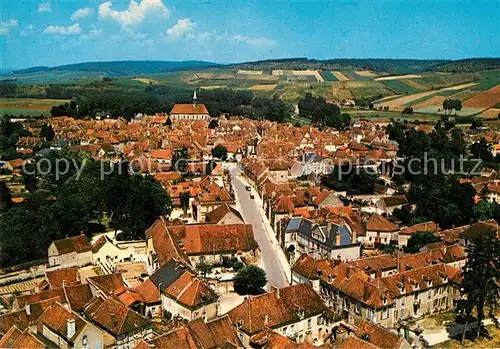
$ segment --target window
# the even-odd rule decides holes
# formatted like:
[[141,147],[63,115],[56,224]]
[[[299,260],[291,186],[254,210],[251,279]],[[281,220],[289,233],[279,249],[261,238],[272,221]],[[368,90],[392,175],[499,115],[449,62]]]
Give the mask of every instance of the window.
[[361,307],[359,303],[356,303],[355,306],[355,310],[356,314],[360,314],[361,312]]
[[87,335],[84,335],[82,338],[82,346],[85,348],[89,347],[88,346],[88,339]]
[[322,325],[323,323],[323,318],[320,316],[318,316],[317,319],[317,325]]
[[438,299],[435,299],[434,302],[434,307],[437,307],[438,305]]
[[401,318],[404,318],[405,316],[405,309],[404,308],[400,310],[400,314]]
[[383,320],[388,318],[389,316],[389,311],[388,309],[384,309],[382,310],[381,319]]
[[430,289],[428,292],[428,299],[430,299],[432,295],[432,293]]
[[287,333],[287,327],[283,327],[283,334],[286,335]]
[[395,310],[394,313],[394,319],[398,319],[398,310]]
[[312,324],[312,319],[308,319],[307,324],[307,328],[311,328]]

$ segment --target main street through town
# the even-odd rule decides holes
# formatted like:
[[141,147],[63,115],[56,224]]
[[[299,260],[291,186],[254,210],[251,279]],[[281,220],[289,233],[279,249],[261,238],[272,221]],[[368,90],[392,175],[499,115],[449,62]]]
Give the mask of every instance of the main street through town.
[[[255,238],[260,247],[262,260],[261,265],[266,272],[268,280],[267,288],[269,289],[271,285],[282,287],[289,285],[288,279],[290,278],[290,268],[283,251],[280,248],[268,222],[264,216],[263,211],[260,206],[261,202],[258,194],[254,191],[249,192],[245,188],[248,184],[241,178],[237,169],[231,170],[232,182],[235,192],[237,203],[237,208],[241,213],[244,219],[247,224],[252,224]],[[249,196],[252,192],[254,196],[254,200]]]

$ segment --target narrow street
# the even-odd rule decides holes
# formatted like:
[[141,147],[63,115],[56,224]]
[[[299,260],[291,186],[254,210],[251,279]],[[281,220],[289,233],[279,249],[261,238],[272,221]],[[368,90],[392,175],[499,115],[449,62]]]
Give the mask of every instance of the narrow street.
[[273,232],[263,216],[263,211],[259,206],[260,201],[258,194],[252,191],[256,199],[250,199],[250,192],[245,189],[246,183],[239,175],[239,171],[235,169],[232,171],[232,184],[235,190],[237,204],[237,208],[241,213],[246,223],[252,224],[255,238],[260,247],[262,260],[261,265],[266,272],[268,280],[267,289],[272,285],[283,287],[289,285],[288,279],[290,278],[290,269],[284,253],[278,245],[276,239],[272,236]]

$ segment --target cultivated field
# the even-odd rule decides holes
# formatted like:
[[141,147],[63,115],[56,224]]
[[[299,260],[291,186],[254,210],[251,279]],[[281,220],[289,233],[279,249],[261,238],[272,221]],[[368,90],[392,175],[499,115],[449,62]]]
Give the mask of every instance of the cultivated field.
[[276,88],[277,84],[263,84],[261,85],[256,85],[249,88],[249,90],[256,91],[267,91],[272,90]]
[[356,74],[362,77],[377,77],[378,75],[371,71],[365,70],[363,71],[355,71]]
[[158,84],[159,82],[160,81],[148,78],[134,78],[133,80],[141,82],[145,84]]
[[42,99],[26,98],[0,98],[0,115],[6,114],[15,115],[33,116],[46,115],[50,115],[50,111],[52,106],[66,103],[67,101],[69,104],[69,100]]
[[422,108],[435,106],[440,107],[445,99],[450,98],[446,96],[432,96],[431,98],[417,104],[416,104],[413,106],[414,110]]
[[350,79],[342,73],[338,71],[332,71],[331,73],[340,81],[347,81]]
[[479,117],[487,119],[491,119],[498,118],[500,115],[500,108],[492,108],[485,111],[478,115]]
[[500,84],[494,87],[467,100],[463,103],[464,107],[479,108],[489,108],[499,103],[500,103]]
[[251,70],[241,70],[241,69],[237,71],[237,74],[252,75],[263,75],[263,71],[261,70],[257,71]]
[[377,81],[398,80],[403,79],[408,79],[419,78],[423,77],[421,75],[411,74],[406,74],[406,75],[388,76],[381,77],[374,79]]

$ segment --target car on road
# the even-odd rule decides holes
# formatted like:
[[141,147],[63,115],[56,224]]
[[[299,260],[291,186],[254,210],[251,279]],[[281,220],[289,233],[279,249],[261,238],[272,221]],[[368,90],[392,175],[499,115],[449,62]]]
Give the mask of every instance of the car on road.
[[246,186],[245,188],[248,192],[249,190],[250,192],[251,188],[250,186]]

